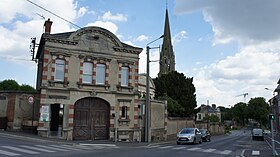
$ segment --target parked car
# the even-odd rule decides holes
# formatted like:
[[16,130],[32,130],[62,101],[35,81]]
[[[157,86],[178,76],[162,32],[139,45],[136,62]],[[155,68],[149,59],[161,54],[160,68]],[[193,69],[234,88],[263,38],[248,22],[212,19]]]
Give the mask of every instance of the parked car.
[[264,140],[263,131],[262,129],[258,128],[254,128],[252,131],[252,140]]
[[183,128],[177,135],[177,144],[180,145],[178,144],[190,143],[194,144],[197,143],[202,143],[202,137],[200,132],[198,128]]
[[265,130],[263,131],[264,135],[268,135],[272,133],[271,132],[270,130]]
[[199,129],[201,133],[202,137],[202,140],[208,142],[206,141],[211,141],[211,136],[209,131],[205,129]]

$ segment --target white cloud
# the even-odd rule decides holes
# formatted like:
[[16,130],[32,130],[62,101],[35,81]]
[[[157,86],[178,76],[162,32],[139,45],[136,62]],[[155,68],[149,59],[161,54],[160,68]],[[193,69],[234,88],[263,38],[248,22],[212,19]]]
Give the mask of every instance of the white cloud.
[[215,33],[214,44],[223,43],[227,43],[231,41],[236,40],[244,44],[249,44],[256,43],[264,41],[272,41],[280,38],[280,32],[278,31],[280,26],[280,11],[278,7],[275,7],[280,5],[280,1],[276,0],[271,0],[268,2],[261,0],[248,1],[240,0],[232,0],[228,1],[212,0],[207,1],[201,0],[190,0],[186,1],[182,0],[175,0],[175,12],[178,14],[189,13],[195,11],[202,10],[204,15],[204,19],[212,25],[213,32]]
[[104,28],[108,30],[114,34],[118,34],[117,33],[118,28],[117,25],[111,22],[107,21],[106,22],[100,21],[95,21],[97,22],[87,24],[87,26],[96,26]]
[[183,30],[184,31],[181,31],[173,36],[172,38],[172,42],[174,42],[171,44],[175,44],[178,43],[182,40],[187,38],[187,32]]
[[139,42],[143,41],[147,41],[148,39],[148,37],[144,35],[142,35],[138,36],[135,40],[136,41],[141,41]]
[[125,15],[118,13],[115,15],[111,14],[111,12],[109,11],[105,13],[101,18],[105,21],[125,21],[123,22],[127,21],[127,19],[126,15]]
[[89,10],[85,7],[81,7],[78,12],[78,13],[77,17],[81,17],[87,13],[88,11]]

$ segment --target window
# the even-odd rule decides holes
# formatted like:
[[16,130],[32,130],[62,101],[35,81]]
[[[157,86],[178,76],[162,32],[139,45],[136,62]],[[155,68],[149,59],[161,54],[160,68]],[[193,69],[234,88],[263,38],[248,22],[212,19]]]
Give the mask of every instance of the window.
[[64,72],[65,66],[65,61],[61,59],[56,59],[55,64],[55,74],[54,79],[57,81],[64,81],[64,76],[65,70]]
[[105,64],[97,64],[96,67],[96,84],[105,84],[105,76],[106,68]]
[[121,110],[122,108],[121,115],[121,119],[127,119],[127,106],[122,106]]
[[92,66],[93,67],[92,63],[88,62],[84,62],[83,65],[83,69],[82,82],[85,83],[92,83],[92,76],[93,70]]
[[201,114],[198,114],[198,118],[199,120],[202,119],[201,116]]
[[121,86],[128,86],[129,74],[129,68],[127,67],[122,67],[121,72]]

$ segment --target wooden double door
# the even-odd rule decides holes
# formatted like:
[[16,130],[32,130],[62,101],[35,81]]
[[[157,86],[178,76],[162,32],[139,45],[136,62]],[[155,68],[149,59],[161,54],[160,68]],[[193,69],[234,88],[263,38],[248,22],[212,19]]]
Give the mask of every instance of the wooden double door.
[[110,123],[109,125],[110,106],[107,102],[101,99],[97,98],[86,98],[79,100],[75,103],[74,112],[74,122],[73,139],[76,140],[105,140],[109,139],[109,131]]

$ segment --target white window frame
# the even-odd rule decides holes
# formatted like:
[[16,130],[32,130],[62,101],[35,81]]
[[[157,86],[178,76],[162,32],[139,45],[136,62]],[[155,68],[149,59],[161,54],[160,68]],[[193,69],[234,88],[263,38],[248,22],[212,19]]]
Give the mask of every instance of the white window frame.
[[106,76],[106,65],[104,64],[96,64],[96,84],[104,85],[105,84]]
[[83,70],[82,79],[82,83],[87,83],[91,84],[92,82],[93,67],[93,64],[90,62],[84,62],[83,65]]
[[128,107],[126,106],[122,106],[121,111],[121,119],[127,119],[127,111]]
[[56,59],[55,61],[55,65],[54,80],[57,81],[64,81],[65,71],[65,60],[61,59]]
[[127,87],[129,83],[129,67],[122,66],[124,67],[121,68],[121,86],[126,86]]

